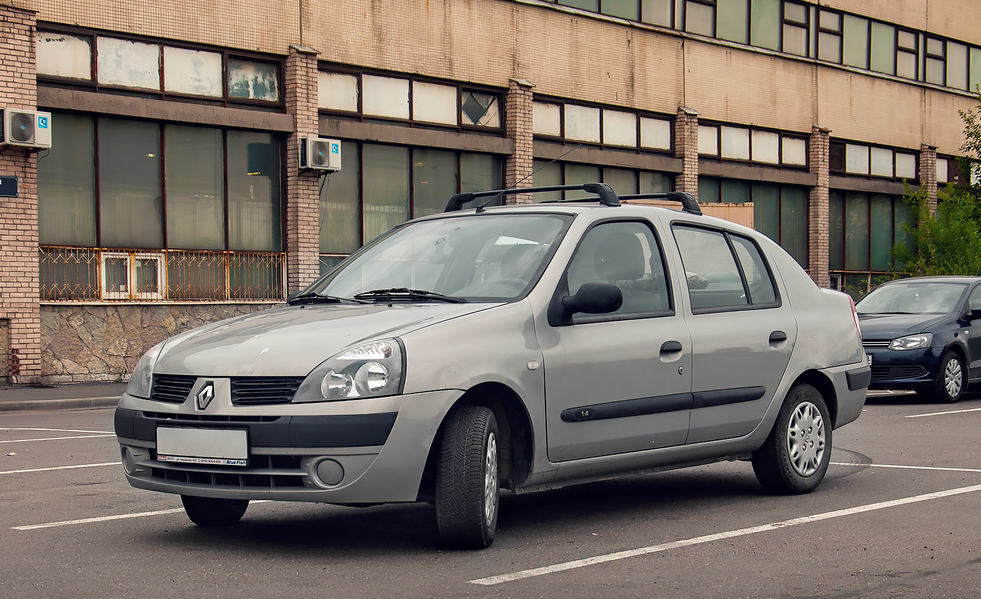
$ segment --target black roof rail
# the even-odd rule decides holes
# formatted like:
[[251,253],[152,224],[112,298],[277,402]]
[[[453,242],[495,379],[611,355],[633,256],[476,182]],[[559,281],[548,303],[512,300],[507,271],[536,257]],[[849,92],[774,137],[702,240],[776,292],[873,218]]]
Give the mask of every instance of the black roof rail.
[[[598,201],[602,204],[608,206],[619,206],[620,202],[618,197],[611,187],[604,183],[587,183],[581,184],[508,189],[458,193],[451,197],[443,212],[460,211],[464,205],[481,198],[495,198],[500,196],[539,192],[564,191],[584,191],[598,195]],[[588,202],[597,200],[587,198],[572,200],[561,200],[564,201]],[[486,203],[477,207],[478,213]]]
[[683,211],[695,215],[702,215],[702,212],[696,199],[690,194],[686,192],[660,192],[656,193],[633,194],[620,196],[620,200],[634,200],[649,199],[673,201],[677,201],[681,203],[683,207]]

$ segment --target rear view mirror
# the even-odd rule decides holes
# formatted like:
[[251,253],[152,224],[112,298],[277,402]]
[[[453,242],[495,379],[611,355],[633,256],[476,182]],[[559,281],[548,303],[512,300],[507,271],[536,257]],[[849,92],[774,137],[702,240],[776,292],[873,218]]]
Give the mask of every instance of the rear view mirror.
[[609,283],[589,282],[583,284],[575,294],[562,297],[561,302],[567,317],[577,313],[600,314],[614,312],[621,307],[623,299],[621,290],[615,285]]

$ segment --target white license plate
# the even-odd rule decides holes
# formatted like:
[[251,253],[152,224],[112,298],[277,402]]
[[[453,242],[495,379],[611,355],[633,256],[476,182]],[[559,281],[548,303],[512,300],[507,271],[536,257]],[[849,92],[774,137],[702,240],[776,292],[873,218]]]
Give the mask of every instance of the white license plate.
[[157,427],[157,457],[159,461],[214,465],[247,466],[248,450],[247,430],[234,429],[178,428],[170,427]]

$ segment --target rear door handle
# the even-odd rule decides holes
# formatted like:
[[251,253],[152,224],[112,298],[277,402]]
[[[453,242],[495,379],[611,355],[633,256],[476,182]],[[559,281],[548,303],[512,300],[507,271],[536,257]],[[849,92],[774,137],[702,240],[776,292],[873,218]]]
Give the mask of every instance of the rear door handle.
[[777,330],[771,333],[769,337],[769,341],[771,344],[786,341],[788,337],[785,332]]
[[661,354],[681,352],[683,349],[682,343],[675,341],[668,341],[663,343],[660,349]]

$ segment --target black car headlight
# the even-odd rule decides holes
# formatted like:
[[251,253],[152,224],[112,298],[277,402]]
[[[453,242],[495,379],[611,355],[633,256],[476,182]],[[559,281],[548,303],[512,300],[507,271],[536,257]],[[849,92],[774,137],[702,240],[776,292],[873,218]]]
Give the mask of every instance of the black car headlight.
[[152,372],[157,359],[163,347],[165,342],[161,342],[147,351],[139,361],[134,370],[130,378],[127,386],[126,393],[134,397],[145,398],[149,398],[152,384]]
[[404,353],[400,342],[396,339],[385,339],[364,344],[347,349],[327,360],[312,371],[301,385],[293,399],[293,403],[355,399],[387,396],[399,394],[402,388],[404,363]]
[[932,341],[932,333],[919,333],[921,334],[911,335],[895,339],[889,345],[889,349],[898,351],[919,349],[930,348]]

